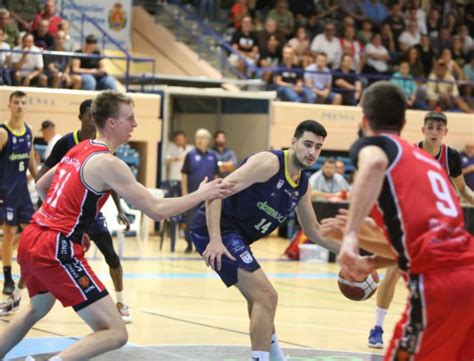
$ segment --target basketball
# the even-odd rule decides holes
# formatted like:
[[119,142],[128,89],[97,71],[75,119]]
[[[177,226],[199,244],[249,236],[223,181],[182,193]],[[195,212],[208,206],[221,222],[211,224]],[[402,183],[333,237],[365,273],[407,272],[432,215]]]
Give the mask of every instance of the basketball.
[[350,281],[346,278],[339,271],[338,278],[338,285],[341,292],[345,297],[351,300],[358,301],[363,301],[368,299],[374,294],[378,287],[379,281],[379,277],[376,271],[373,271],[365,280],[359,281]]

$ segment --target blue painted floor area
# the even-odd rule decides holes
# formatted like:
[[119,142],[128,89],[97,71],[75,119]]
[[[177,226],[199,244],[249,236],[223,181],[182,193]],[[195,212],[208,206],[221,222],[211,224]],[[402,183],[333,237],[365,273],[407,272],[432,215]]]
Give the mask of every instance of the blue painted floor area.
[[76,340],[69,338],[55,337],[50,338],[27,338],[23,340],[11,351],[7,354],[5,360],[8,360],[13,358],[24,357],[28,355],[32,355],[44,353],[51,353],[60,351],[67,347],[76,342]]

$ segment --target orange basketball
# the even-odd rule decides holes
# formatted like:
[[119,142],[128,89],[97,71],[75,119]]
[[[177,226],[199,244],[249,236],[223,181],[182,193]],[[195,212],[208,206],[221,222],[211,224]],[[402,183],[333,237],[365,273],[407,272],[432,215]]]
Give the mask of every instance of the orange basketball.
[[350,281],[339,272],[338,279],[338,285],[341,292],[345,297],[351,300],[357,301],[361,301],[365,300],[369,298],[374,294],[378,287],[379,282],[379,278],[378,273],[375,271],[364,280],[358,281]]

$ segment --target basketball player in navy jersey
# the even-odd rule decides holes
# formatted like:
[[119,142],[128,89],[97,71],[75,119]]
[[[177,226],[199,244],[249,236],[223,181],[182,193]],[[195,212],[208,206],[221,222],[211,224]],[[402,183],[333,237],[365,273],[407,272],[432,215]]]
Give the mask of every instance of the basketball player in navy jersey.
[[37,173],[37,166],[34,154],[32,133],[30,127],[23,121],[28,102],[27,95],[21,91],[16,91],[10,94],[8,107],[10,111],[10,120],[0,125],[0,221],[3,231],[2,252],[3,272],[4,276],[3,293],[11,296],[15,290],[15,285],[11,274],[12,258],[14,239],[19,225],[24,229],[29,223],[34,211],[27,185],[27,177],[26,173],[28,169],[34,178]]
[[[355,279],[366,277],[374,269],[397,265],[407,285],[409,295],[405,311],[395,330],[384,360],[439,361],[451,360],[462,361],[472,361],[474,357],[474,292],[474,238],[465,230],[462,210],[453,188],[449,184],[449,178],[442,166],[426,152],[411,145],[398,137],[405,123],[406,102],[403,93],[395,86],[385,81],[375,83],[365,91],[361,104],[363,112],[362,125],[364,136],[351,147],[350,155],[358,170],[353,187],[349,212],[339,256],[342,272]],[[384,214],[380,221],[380,238],[390,244],[394,260],[379,255],[359,256],[359,229],[374,204]]]
[[[115,289],[117,300],[117,308],[124,322],[131,323],[132,319],[127,305],[124,298],[123,283],[123,269],[119,258],[113,247],[113,240],[106,226],[105,218],[103,214],[99,213],[90,229],[86,232],[92,241],[96,244],[98,248],[104,256],[105,260],[108,265],[111,278]],[[81,122],[81,128],[71,133],[64,135],[55,145],[50,156],[46,160],[38,175],[39,178],[61,161],[64,156],[70,149],[84,140],[95,138],[97,133],[95,125],[92,120],[91,108],[92,104],[92,99],[87,99],[81,103],[79,110],[79,119]],[[129,226],[129,222],[120,205],[120,200],[114,191],[111,195],[118,209],[118,217],[128,230]]]
[[251,251],[250,244],[268,235],[287,219],[292,210],[296,210],[305,235],[310,239],[333,251],[337,250],[338,244],[321,238],[318,229],[318,224],[311,202],[311,192],[307,177],[302,171],[314,164],[319,156],[327,133],[324,127],[316,121],[306,120],[299,124],[295,131],[289,151],[267,151],[258,153],[245,159],[242,165],[225,179],[236,184],[232,196],[224,200],[214,200],[201,207],[193,221],[191,233],[194,244],[208,266],[215,270],[228,287],[236,286],[247,301],[250,320],[250,334],[252,350],[252,360],[266,361],[270,359],[280,361],[286,359],[279,346],[274,326],[274,320],[277,304],[277,294]]
[[[443,139],[447,134],[447,118],[445,114],[441,112],[431,111],[425,115],[422,131],[424,135],[424,140],[417,143],[416,146],[424,150],[433,156],[439,163],[449,177],[451,182],[459,193],[462,199],[471,204],[474,204],[474,192],[466,185],[462,171],[461,161],[459,153],[454,149],[443,143]],[[393,299],[396,286],[400,277],[397,267],[391,267],[387,269],[384,279],[381,282],[377,294],[377,306],[375,318],[375,325],[370,331],[368,342],[368,346],[372,348],[383,348],[383,324],[390,305]]]
[[127,329],[106,289],[90,267],[85,257],[83,243],[84,235],[94,221],[98,212],[107,199],[112,188],[122,197],[156,221],[184,212],[204,201],[229,195],[233,184],[219,179],[208,183],[203,182],[198,190],[185,196],[171,199],[157,199],[142,185],[138,183],[127,165],[112,154],[119,146],[129,141],[137,124],[133,109],[133,100],[124,94],[105,90],[95,98],[92,108],[94,121],[99,133],[97,140],[84,141],[69,151],[59,164],[48,171],[37,183],[38,193],[44,201],[41,207],[34,215],[30,225],[23,231],[18,251],[18,260],[24,280],[30,296],[30,304],[20,310],[1,331],[0,344],[0,360],[27,334],[30,329],[52,309],[57,298],[66,307],[71,306],[87,325],[94,331],[50,359],[51,361],[70,360],[86,360],[124,345],[128,338]]

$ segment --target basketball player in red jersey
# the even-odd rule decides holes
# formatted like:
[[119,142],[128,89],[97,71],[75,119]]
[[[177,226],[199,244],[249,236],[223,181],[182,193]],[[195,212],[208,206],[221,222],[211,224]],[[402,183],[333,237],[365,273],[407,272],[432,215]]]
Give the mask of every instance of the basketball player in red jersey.
[[405,122],[405,98],[398,88],[387,82],[377,82],[367,89],[362,101],[363,116],[362,125],[364,136],[351,147],[351,157],[359,170],[354,182],[349,213],[339,257],[342,272],[356,279],[366,276],[376,268],[396,264],[391,260],[377,256],[360,256],[358,234],[361,225],[375,203],[383,213],[383,226],[393,252],[396,256],[399,269],[407,283],[409,294],[406,310],[396,327],[384,360],[437,361],[472,361],[474,357],[474,273],[474,239],[464,228],[463,214],[453,188],[449,186],[449,179],[442,167],[426,152],[410,145],[398,136]]
[[[454,149],[442,143],[443,139],[447,134],[447,118],[444,113],[432,111],[425,115],[422,132],[426,138],[414,145],[429,153],[437,160],[448,175],[451,182],[464,200],[469,203],[474,205],[474,192],[466,185],[462,171],[462,167],[459,153]],[[368,346],[374,348],[383,348],[383,323],[394,295],[395,289],[400,276],[397,267],[387,268],[385,276],[380,285],[377,294],[377,306],[375,318],[375,325],[370,331],[368,342]]]
[[49,312],[57,299],[66,307],[71,305],[79,315],[94,331],[55,356],[50,360],[85,360],[124,345],[128,337],[125,326],[112,300],[104,286],[91,269],[84,256],[83,237],[112,190],[154,219],[158,220],[181,213],[203,201],[227,196],[230,192],[231,184],[222,180],[203,183],[197,191],[183,197],[170,199],[156,199],[136,180],[127,165],[113,155],[118,146],[128,142],[137,123],[134,115],[132,99],[118,92],[104,91],[95,98],[92,108],[93,118],[100,136],[95,140],[87,140],[72,148],[58,164],[47,172],[37,183],[37,189],[44,203],[34,216],[31,225],[23,232],[18,251],[18,260],[31,300],[30,304],[19,312],[1,332],[0,343],[0,358],[4,357],[26,334],[34,324]]

